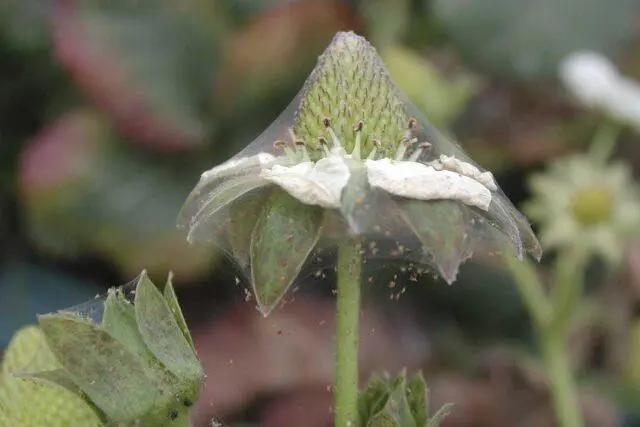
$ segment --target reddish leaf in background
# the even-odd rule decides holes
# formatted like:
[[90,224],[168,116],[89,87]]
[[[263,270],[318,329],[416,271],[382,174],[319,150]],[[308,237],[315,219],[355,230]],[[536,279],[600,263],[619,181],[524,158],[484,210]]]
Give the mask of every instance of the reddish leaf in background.
[[[119,129],[134,141],[165,151],[184,150],[201,143],[208,129],[199,94],[206,92],[212,78],[216,42],[215,33],[220,30],[209,6],[201,1],[189,1],[179,8],[164,1],[160,5],[146,1],[132,2],[97,0],[87,4],[74,0],[57,1],[52,18],[55,53],[78,85],[87,92],[96,104],[110,114]],[[211,31],[208,26],[217,28]]]
[[[337,31],[347,29],[358,31],[362,28],[359,20],[352,9],[343,2],[322,0],[301,1],[287,2],[260,15],[239,31],[237,35],[226,44],[224,64],[217,82],[215,92],[218,104],[227,106],[240,104],[245,98],[277,93],[287,81],[299,75],[301,80],[313,68],[318,56],[330,41]],[[226,109],[222,114],[229,114],[232,110]]]
[[25,223],[31,240],[41,251],[68,258],[82,254],[99,254],[115,263],[126,276],[136,275],[143,267],[153,274],[164,276],[172,269],[182,281],[200,277],[208,270],[215,259],[214,248],[188,246],[181,231],[175,228],[175,211],[191,183],[182,180],[180,173],[168,173],[158,161],[151,162],[132,155],[115,136],[110,121],[95,109],[72,110],[44,129],[30,143],[21,158],[20,195]]

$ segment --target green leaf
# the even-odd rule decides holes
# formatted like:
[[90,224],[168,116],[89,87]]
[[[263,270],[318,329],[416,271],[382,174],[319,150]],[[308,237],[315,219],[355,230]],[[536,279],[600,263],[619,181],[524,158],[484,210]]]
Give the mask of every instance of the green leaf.
[[252,282],[255,296],[260,310],[265,316],[269,314],[285,293],[299,274],[306,260],[318,241],[320,235],[323,210],[317,206],[305,205],[283,191],[278,191],[269,196],[261,216],[256,224],[252,235],[250,255]]
[[56,369],[54,370],[30,373],[18,373],[14,374],[15,377],[33,381],[47,385],[51,385],[60,387],[82,398],[85,398],[81,390],[73,381],[64,369]]
[[360,3],[360,14],[365,20],[369,35],[369,38],[373,45],[380,48],[398,40],[405,35],[405,31],[409,28],[409,23],[411,16],[411,4],[410,0],[374,0]]
[[450,72],[446,74],[440,72],[436,66],[423,57],[419,52],[394,44],[381,50],[381,55],[392,77],[399,87],[428,119],[434,126],[446,128],[464,110],[472,96],[476,93],[480,85],[471,75],[460,73],[454,74]]
[[442,406],[436,413],[433,417],[431,417],[426,427],[440,427],[444,421],[446,417],[450,414],[454,405],[450,403]]
[[435,0],[433,6],[434,13],[445,25],[447,31],[469,62],[474,62],[498,76],[525,79],[556,76],[559,63],[564,56],[579,50],[591,50],[614,56],[634,35],[637,1],[631,0],[541,0],[534,1],[523,0]]
[[195,352],[195,346],[192,337],[185,319],[179,304],[172,281],[173,275],[171,272],[169,275],[163,292],[165,300],[168,306],[173,314],[185,337]]
[[428,390],[422,373],[418,373],[412,377],[407,386],[407,393],[406,391],[409,406],[417,426],[423,427],[427,425],[428,419]]
[[404,427],[388,412],[384,411],[376,414],[367,422],[366,427]]
[[136,320],[143,340],[149,349],[162,364],[178,379],[189,384],[199,384],[203,378],[202,369],[191,343],[187,340],[172,311],[161,293],[148,277],[145,271],[143,271],[138,282],[134,304]]
[[188,0],[177,6],[169,0],[93,0],[80,2],[70,1],[59,2],[52,20],[58,57],[76,77],[76,81],[109,111],[121,128],[136,140],[170,149],[199,144],[206,140],[208,108],[212,99],[212,81],[216,73],[216,54],[219,43],[219,33],[223,28],[215,2]]
[[404,369],[396,379],[391,387],[390,396],[383,411],[391,414],[398,422],[400,427],[424,427],[417,424],[412,414],[407,395],[406,373]]
[[108,295],[105,304],[101,326],[106,331],[130,352],[142,359],[148,359],[153,356],[149,352],[138,329],[135,316],[135,310],[133,304],[126,300],[120,289],[113,288],[108,290]]
[[469,220],[466,213],[466,208],[453,201],[422,201],[406,199],[398,200],[397,205],[407,223],[412,229],[423,245],[423,251],[432,257],[432,263],[440,272],[447,282],[452,283],[456,278],[460,264],[471,256],[467,228]]
[[375,414],[379,413],[384,407],[389,397],[388,384],[376,375],[369,382],[364,390],[359,393],[358,402],[359,419],[360,419],[362,425],[366,425],[367,421],[373,418]]
[[49,347],[74,383],[106,414],[109,419],[116,422],[136,420],[145,415],[153,406],[159,395],[159,391],[147,376],[138,358],[117,341],[106,331],[84,320],[66,315],[53,314],[40,316],[39,321]]
[[438,427],[450,410],[450,405],[444,405],[433,418],[429,419],[428,414],[427,388],[424,378],[420,372],[407,381],[406,372],[402,371],[397,377],[382,379],[378,377],[372,378],[366,388],[359,396],[360,427]]
[[268,190],[258,192],[254,191],[246,195],[240,200],[235,201],[229,206],[228,219],[226,225],[226,234],[233,256],[240,266],[244,268],[249,266],[250,262],[250,256],[251,238],[257,221],[261,214],[269,193]]
[[[71,110],[35,139],[22,159],[23,165],[21,186],[30,235],[40,250],[64,257],[72,257],[85,252],[97,253],[115,263],[124,275],[136,276],[144,268],[153,274],[166,275],[170,269],[183,278],[197,277],[211,268],[213,248],[203,246],[189,246],[185,239],[185,232],[175,227],[176,212],[174,208],[182,203],[192,184],[192,162],[172,156],[166,158],[141,156],[139,152],[127,150],[125,142],[117,136],[106,118],[94,109]],[[43,169],[40,165],[52,155],[67,161],[57,163],[55,168]],[[49,215],[54,210],[60,215]]]

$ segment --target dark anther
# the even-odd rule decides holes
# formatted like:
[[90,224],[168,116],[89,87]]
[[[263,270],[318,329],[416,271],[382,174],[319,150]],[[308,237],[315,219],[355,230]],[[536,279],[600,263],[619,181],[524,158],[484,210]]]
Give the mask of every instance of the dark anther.
[[332,127],[331,126],[331,119],[327,117],[326,116],[323,120],[323,123],[326,128]]
[[327,140],[323,137],[318,137],[318,142],[323,146],[329,145],[328,144]]
[[354,130],[357,131],[362,131],[363,129],[363,123],[364,122],[360,121],[356,124],[356,126]]
[[273,144],[274,148],[277,149],[284,149],[286,145],[286,142],[282,140],[276,140]]
[[374,146],[378,148],[380,148],[382,145],[381,141],[377,139],[375,139],[372,141]]
[[176,409],[171,409],[169,413],[169,416],[170,420],[174,420],[178,418],[179,414],[178,410]]
[[299,139],[295,141],[295,145],[299,147],[304,147],[306,145],[304,141]]
[[193,404],[192,400],[186,399],[183,401],[183,405],[188,408],[192,406]]
[[432,144],[428,142],[422,142],[421,144],[420,142],[419,148],[425,149],[433,147],[432,146]]
[[417,119],[413,117],[411,117],[408,122],[408,129],[413,130],[416,128],[417,124]]

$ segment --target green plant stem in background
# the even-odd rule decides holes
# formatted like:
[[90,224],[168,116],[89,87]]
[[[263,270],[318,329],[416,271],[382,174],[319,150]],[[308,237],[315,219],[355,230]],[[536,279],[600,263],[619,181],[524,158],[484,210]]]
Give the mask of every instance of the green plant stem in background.
[[505,256],[506,263],[512,274],[531,317],[536,331],[542,356],[549,378],[556,416],[559,427],[584,427],[583,419],[566,343],[568,339],[572,317],[582,295],[584,270],[587,260],[587,254],[581,249],[580,244],[559,254],[553,278],[553,291],[550,298],[546,294],[543,285],[532,263],[527,258],[521,262],[510,256]]
[[555,414],[559,427],[583,427],[584,425],[582,413],[578,397],[579,396],[572,373],[571,364],[566,346],[566,335],[555,333],[553,329],[549,328],[549,330],[541,333],[539,338],[543,359],[548,373],[554,405]]
[[345,239],[339,248],[337,271],[337,310],[336,354],[335,364],[336,374],[334,391],[335,395],[335,427],[353,427],[357,425],[358,409],[358,356],[359,334],[360,300],[360,282],[362,259],[360,239]]
[[621,131],[621,127],[619,124],[611,122],[604,122],[598,129],[591,142],[591,145],[589,151],[590,156],[595,160],[601,163],[606,163],[611,157],[615,149],[618,137]]

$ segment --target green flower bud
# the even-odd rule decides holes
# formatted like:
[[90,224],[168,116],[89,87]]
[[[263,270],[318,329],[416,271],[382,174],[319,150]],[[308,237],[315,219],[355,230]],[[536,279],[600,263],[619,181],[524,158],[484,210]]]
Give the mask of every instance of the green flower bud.
[[360,426],[365,427],[439,427],[450,412],[452,405],[446,405],[439,409],[433,417],[429,417],[428,398],[428,390],[422,374],[418,373],[407,382],[406,372],[402,371],[397,378],[388,378],[374,377],[370,382],[365,390],[360,393],[359,404]]
[[43,371],[56,370],[60,367],[54,356],[47,348],[42,331],[37,326],[28,326],[18,331],[14,336],[8,347],[2,366],[2,374],[0,378],[0,427],[33,426],[59,427],[68,426],[76,426],[97,427],[102,425],[102,421],[92,407],[81,397],[75,393],[51,384],[42,383],[23,378],[19,374],[29,371]]
[[108,425],[165,426],[188,426],[188,411],[198,397],[204,378],[204,373],[196,355],[192,340],[181,312],[170,279],[162,294],[143,272],[137,282],[134,302],[130,302],[122,290],[113,289],[108,292],[101,323],[83,317],[81,313],[62,312],[40,316],[39,320],[47,345],[61,366],[59,370],[31,374],[31,378],[46,383],[53,383],[82,397],[102,414]]

